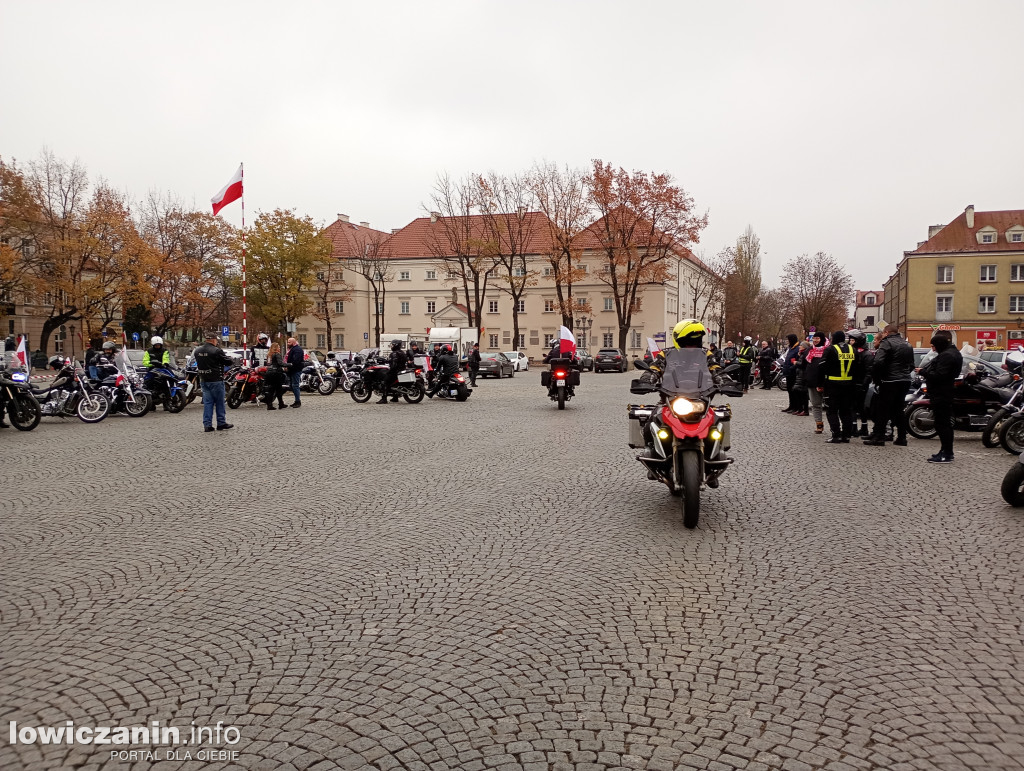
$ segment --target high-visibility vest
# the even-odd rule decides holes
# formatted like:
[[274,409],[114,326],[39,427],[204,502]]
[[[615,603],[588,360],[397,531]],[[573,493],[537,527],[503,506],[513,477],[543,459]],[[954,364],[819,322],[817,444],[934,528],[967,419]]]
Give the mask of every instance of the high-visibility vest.
[[831,381],[852,381],[852,368],[855,358],[855,352],[850,345],[843,346],[837,345],[831,346],[836,350],[839,358],[840,368],[840,375],[830,375],[826,378]]
[[742,364],[747,364],[752,363],[754,354],[752,346],[746,346],[740,350],[738,356],[738,362]]

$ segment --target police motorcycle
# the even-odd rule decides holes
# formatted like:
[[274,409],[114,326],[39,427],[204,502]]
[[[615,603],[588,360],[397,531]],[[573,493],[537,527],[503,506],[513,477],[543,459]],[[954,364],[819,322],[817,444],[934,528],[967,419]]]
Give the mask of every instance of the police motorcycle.
[[671,349],[665,351],[665,366],[660,378],[653,374],[649,365],[640,360],[634,361],[634,367],[651,373],[631,382],[631,393],[639,395],[657,394],[658,402],[648,404],[630,404],[628,408],[630,448],[646,450],[636,458],[646,467],[649,479],[664,483],[673,495],[680,497],[684,527],[696,528],[699,519],[701,491],[706,487],[718,488],[720,476],[734,460],[725,454],[730,448],[731,408],[727,405],[712,405],[715,395],[743,396],[742,385],[728,376],[733,373],[739,374],[740,366],[732,363],[715,378],[709,370],[705,351],[700,347]]
[[107,398],[110,403],[111,414],[123,413],[131,417],[142,417],[152,408],[152,395],[141,386],[143,382],[123,350],[114,355],[113,361],[107,356],[99,356],[96,360],[96,367],[99,375],[94,384]]
[[42,417],[50,416],[63,418],[76,416],[85,423],[97,423],[106,418],[110,410],[110,403],[106,395],[92,387],[85,378],[85,372],[74,360],[56,355],[49,359],[48,366],[58,372],[52,384],[49,388],[37,388],[30,386],[30,391],[39,401]]
[[330,395],[336,389],[337,383],[336,379],[327,373],[327,367],[321,363],[316,355],[306,354],[306,363],[300,375],[300,390],[309,393],[316,392],[325,396]]
[[164,405],[166,411],[173,413],[180,413],[187,404],[185,393],[187,384],[185,379],[179,376],[169,365],[157,364],[142,369],[143,375],[143,386],[152,396],[150,409],[155,410],[158,403]]
[[24,372],[9,370],[0,370],[0,416],[5,410],[13,427],[21,431],[29,431],[35,428],[40,421],[42,414],[41,407],[38,401],[31,391],[29,383],[29,376]]

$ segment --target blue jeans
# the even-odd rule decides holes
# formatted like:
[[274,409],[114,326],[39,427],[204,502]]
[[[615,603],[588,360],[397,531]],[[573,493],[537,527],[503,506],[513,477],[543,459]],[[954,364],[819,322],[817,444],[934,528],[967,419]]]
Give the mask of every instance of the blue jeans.
[[225,383],[221,380],[214,382],[201,382],[203,401],[203,421],[204,427],[211,427],[214,409],[216,405],[217,419],[217,425],[226,425]]
[[290,373],[290,388],[294,396],[294,403],[300,403],[301,401],[300,389],[301,371]]

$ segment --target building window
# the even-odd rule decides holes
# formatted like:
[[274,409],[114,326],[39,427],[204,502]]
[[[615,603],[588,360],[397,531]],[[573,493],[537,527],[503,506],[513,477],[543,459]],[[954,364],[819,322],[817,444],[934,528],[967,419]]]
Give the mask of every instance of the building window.
[[436,311],[436,301],[427,301],[426,304],[427,314],[434,314]]
[[602,347],[607,348],[613,347],[614,343],[614,333],[604,333],[602,336]]
[[325,277],[325,273],[321,271],[316,273],[316,279],[319,281],[323,282]]
[[344,301],[335,301],[334,306],[335,312],[339,314],[344,314]]
[[520,333],[519,335],[517,348],[520,349],[526,347],[526,338],[525,333]]
[[512,271],[512,277],[526,277],[526,272],[525,268],[521,267],[515,267]]
[[400,271],[399,276],[399,280],[406,281],[410,280],[410,271]]
[[436,280],[436,270],[425,270],[425,280]]
[[498,334],[489,334],[489,348],[494,349],[498,348]]
[[338,349],[343,349],[345,344],[344,341],[344,333],[336,333],[335,336],[335,347]]
[[555,301],[547,298],[544,302],[544,313],[551,313],[555,311]]
[[489,300],[488,303],[488,313],[498,313],[499,309],[498,308],[499,303],[495,300]]
[[525,299],[518,299],[516,302],[516,309],[520,314],[526,311],[525,304]]
[[997,265],[982,265],[980,268],[980,282],[995,282],[997,279]]
[[995,296],[989,295],[979,296],[978,313],[995,313]]
[[875,321],[875,317],[871,315],[865,317],[865,326],[870,327],[874,326]]
[[317,339],[317,343],[316,345],[318,349],[322,349],[326,347],[326,334],[321,334],[319,333],[316,335]]
[[587,299],[584,297],[577,297],[575,303],[577,310],[581,310],[586,308],[587,304]]
[[300,346],[304,348],[307,346],[307,334],[298,334],[297,338]]
[[1018,243],[1024,241],[1024,233],[1019,232],[1009,233],[1008,241]]
[[1024,313],[1024,295],[1011,295],[1009,298],[1009,313]]
[[543,346],[545,349],[550,348],[552,344],[554,339],[554,335],[546,333],[544,336],[544,342]]
[[865,304],[869,306],[874,306],[876,302],[876,295],[867,295],[865,298]]
[[639,331],[633,330],[631,333],[630,347],[633,349],[637,349],[641,348],[643,344],[641,334]]
[[553,268],[549,266],[544,266],[542,274],[545,277],[550,277],[554,274]]
[[993,243],[995,239],[994,234],[990,233],[983,233],[981,236],[981,243]]
[[400,301],[400,315],[408,315],[410,312],[410,305],[409,301]]
[[938,295],[936,298],[936,313],[950,313],[952,310],[953,295]]
[[953,266],[938,266],[937,271],[937,283],[952,283],[954,279],[953,276],[954,275]]
[[603,300],[603,311],[614,311],[614,303],[613,298],[609,297],[605,297]]
[[385,305],[383,301],[381,301],[377,303],[377,314],[379,315],[383,315],[384,313],[384,309]]

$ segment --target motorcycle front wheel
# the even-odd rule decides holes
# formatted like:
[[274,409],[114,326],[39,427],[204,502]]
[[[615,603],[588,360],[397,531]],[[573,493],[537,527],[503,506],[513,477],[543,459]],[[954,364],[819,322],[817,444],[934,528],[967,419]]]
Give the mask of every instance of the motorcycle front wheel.
[[700,459],[696,450],[682,450],[680,460],[682,489],[681,506],[684,526],[689,529],[694,529],[698,525],[700,510]]
[[87,423],[98,423],[105,419],[109,412],[110,404],[107,398],[101,394],[97,393],[86,393],[79,401],[76,408],[76,412],[80,420]]
[[39,403],[32,394],[18,393],[8,404],[8,413],[12,425],[19,431],[29,431],[35,428],[39,423],[42,415]]
[[134,396],[134,401],[125,401],[123,408],[125,413],[131,417],[142,417],[149,411],[151,399],[148,394],[142,393],[136,393]]
[[168,405],[168,411],[171,413],[179,413],[184,409],[187,403],[183,391],[179,390],[170,398]]
[[906,410],[905,415],[908,431],[914,437],[920,439],[933,439],[937,434],[935,427],[934,414],[930,406],[924,405],[915,405]]
[[340,387],[344,393],[351,393],[353,384],[353,380],[349,378],[344,378],[340,383]]
[[403,397],[408,403],[412,404],[421,402],[425,395],[425,389],[422,383],[417,383],[415,387],[412,391],[412,393],[407,392],[403,393]]
[[319,384],[317,388],[319,394],[325,396],[332,394],[336,388],[336,383],[335,379],[327,375]]
[[1010,409],[1004,407],[999,409],[991,416],[987,425],[982,434],[981,441],[986,448],[994,448],[999,446],[999,433],[1003,423],[1011,413]]
[[349,393],[352,399],[358,403],[365,403],[369,401],[372,395],[372,391],[363,381],[359,381],[353,384]]
[[1003,421],[999,434],[999,443],[1009,454],[1020,455],[1024,450],[1024,417],[1019,413]]
[[1013,507],[1024,507],[1024,465],[1016,461],[1004,477],[1001,486],[1001,494],[1004,500]]
[[242,388],[233,387],[227,399],[227,406],[232,409],[236,409],[239,408],[242,402]]
[[775,384],[778,389],[786,392],[786,379],[785,375],[780,375],[777,380]]

